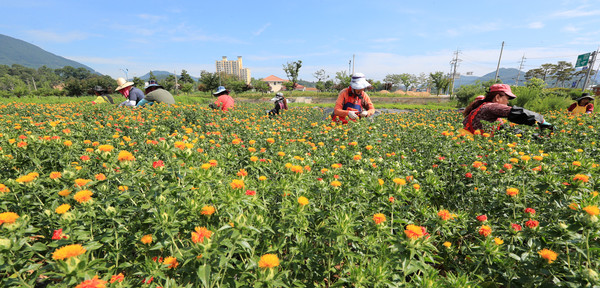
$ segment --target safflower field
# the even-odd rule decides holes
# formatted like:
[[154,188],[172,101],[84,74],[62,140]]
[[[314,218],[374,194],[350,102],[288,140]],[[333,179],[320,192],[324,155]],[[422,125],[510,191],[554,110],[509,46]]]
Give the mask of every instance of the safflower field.
[[600,285],[598,271],[600,254],[598,192],[600,121],[595,114],[572,116],[561,110],[544,115],[556,127],[553,134],[544,134],[534,127],[520,127],[520,135],[509,132],[512,128],[470,138],[456,134],[462,119],[458,111],[417,110],[413,113],[383,114],[373,120],[340,125],[324,120],[321,108],[294,108],[271,120],[265,113],[266,105],[246,104],[229,113],[216,112],[199,105],[154,106],[146,109],[117,109],[113,107],[70,104],[24,104],[0,104],[0,287],[493,287],[592,287]]

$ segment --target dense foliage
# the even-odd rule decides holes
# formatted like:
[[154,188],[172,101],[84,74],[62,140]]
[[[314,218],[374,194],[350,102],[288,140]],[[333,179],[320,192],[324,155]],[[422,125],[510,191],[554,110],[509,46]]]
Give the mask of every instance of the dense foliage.
[[109,106],[88,106],[75,103],[56,105],[11,103],[0,105],[0,287],[32,287],[36,282],[54,287],[164,287],[224,287],[247,286],[298,287],[377,287],[392,286],[465,287],[551,286],[576,287],[599,285],[598,270],[600,251],[598,214],[599,120],[595,114],[578,117],[555,111],[544,116],[557,126],[554,136],[532,137],[538,130],[524,126],[522,135],[499,132],[467,138],[453,134],[461,120],[459,112],[420,110],[414,113],[384,114],[374,119],[340,126],[323,119],[322,109],[296,108],[270,120],[265,114],[266,105],[244,105],[226,115],[197,105],[155,106],[144,109],[115,109]]

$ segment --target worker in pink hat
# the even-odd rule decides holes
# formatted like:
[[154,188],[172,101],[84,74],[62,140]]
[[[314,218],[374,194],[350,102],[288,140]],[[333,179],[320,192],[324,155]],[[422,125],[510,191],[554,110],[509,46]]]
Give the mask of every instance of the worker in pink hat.
[[547,128],[552,128],[551,124],[545,121],[542,115],[517,106],[508,106],[509,100],[515,99],[517,96],[513,94],[509,85],[505,84],[494,84],[489,89],[486,95],[483,99],[477,99],[470,103],[463,112],[464,117],[463,124],[464,128],[459,131],[465,134],[475,134],[475,131],[480,131],[483,127],[481,121],[494,122],[501,118],[505,118],[509,121],[518,124],[533,125],[537,123],[542,129]]

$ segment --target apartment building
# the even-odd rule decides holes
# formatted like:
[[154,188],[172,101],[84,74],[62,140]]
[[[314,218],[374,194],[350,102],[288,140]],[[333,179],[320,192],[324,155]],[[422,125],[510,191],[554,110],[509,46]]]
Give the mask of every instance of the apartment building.
[[246,84],[250,84],[251,76],[250,69],[246,68],[243,68],[242,56],[238,56],[237,60],[228,60],[226,56],[223,56],[221,61],[216,60],[216,72],[219,73],[224,72],[225,74],[237,76],[239,79],[246,82]]

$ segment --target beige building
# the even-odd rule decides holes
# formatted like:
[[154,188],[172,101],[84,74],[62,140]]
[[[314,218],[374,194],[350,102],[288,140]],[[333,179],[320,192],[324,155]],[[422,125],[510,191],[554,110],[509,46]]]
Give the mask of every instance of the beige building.
[[246,68],[243,68],[242,57],[238,56],[237,60],[227,60],[227,56],[223,56],[221,61],[216,61],[216,72],[219,73],[224,72],[225,74],[237,76],[240,80],[245,81],[246,84],[250,84],[251,76],[250,69]]

